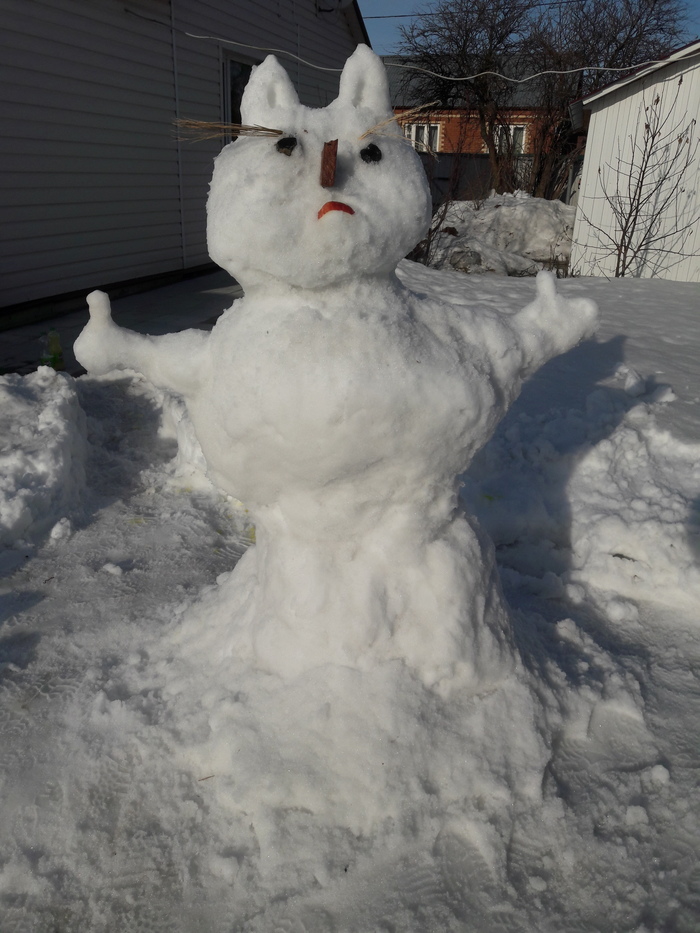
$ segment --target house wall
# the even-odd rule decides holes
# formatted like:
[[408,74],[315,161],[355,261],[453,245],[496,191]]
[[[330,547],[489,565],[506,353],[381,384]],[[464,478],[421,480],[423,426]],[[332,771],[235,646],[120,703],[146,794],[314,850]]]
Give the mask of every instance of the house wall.
[[[186,32],[232,39],[238,42],[286,50],[326,68],[339,68],[364,35],[353,8],[329,14],[318,13],[312,0],[4,0],[0,9],[0,115],[3,130],[0,143],[0,307],[135,278],[196,267],[208,261],[205,237],[205,205],[213,158],[221,147],[219,142],[178,142],[172,123],[178,117],[218,121],[223,118],[222,65],[227,54],[255,64],[267,53],[186,36]],[[303,103],[318,107],[337,94],[338,74],[314,69],[280,56],[297,86]]]
[[475,113],[467,114],[460,113],[456,114],[444,114],[441,151],[451,153],[481,153],[485,151],[485,146],[481,136],[479,122]]
[[[612,209],[605,194],[614,196],[617,190],[624,194],[631,172],[627,164],[632,158],[632,139],[641,139],[645,120],[644,108],[659,95],[669,108],[679,92],[667,126],[687,125],[693,117],[700,117],[700,58],[693,63],[677,61],[643,78],[614,90],[591,104],[591,117],[578,201],[571,260],[572,269],[584,275],[614,275],[616,259],[609,237],[618,238]],[[683,245],[671,238],[661,245],[679,251],[682,255],[671,255],[651,250],[631,273],[643,277],[657,276],[678,281],[700,281],[700,149],[684,178],[685,191],[668,209],[662,223],[662,231],[674,233],[689,220],[695,219],[691,234]],[[693,138],[699,139],[696,125]],[[679,90],[678,81],[682,75],[683,81]]]
[[[458,153],[481,154],[487,151],[481,136],[477,113],[473,111],[454,110],[434,112],[426,111],[426,116],[415,115],[405,120],[401,120],[402,108],[395,108],[401,124],[405,122],[417,123],[426,122],[439,124],[439,136],[438,151],[446,153]],[[510,125],[525,125],[525,133],[523,154],[532,154],[532,134],[529,128],[536,122],[536,113],[530,110],[513,110],[508,112],[506,122]]]
[[[446,116],[444,126],[444,144],[441,150],[446,152],[483,153],[487,151],[481,136],[477,113],[472,112],[463,115],[454,113]],[[525,131],[523,145],[523,154],[527,155],[532,154],[532,134],[530,128],[537,118],[533,111],[523,110],[509,110],[504,118],[507,124],[513,126],[525,126]]]

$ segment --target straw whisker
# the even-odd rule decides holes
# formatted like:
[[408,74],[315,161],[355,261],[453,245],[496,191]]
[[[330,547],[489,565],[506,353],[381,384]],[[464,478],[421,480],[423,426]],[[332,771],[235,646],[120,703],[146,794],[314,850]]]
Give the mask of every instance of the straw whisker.
[[220,122],[213,122],[184,119],[174,120],[175,126],[185,134],[177,138],[182,139],[188,139],[194,141],[201,141],[211,139],[217,139],[228,136],[265,137],[272,138],[284,136],[283,130],[256,125],[249,125]]

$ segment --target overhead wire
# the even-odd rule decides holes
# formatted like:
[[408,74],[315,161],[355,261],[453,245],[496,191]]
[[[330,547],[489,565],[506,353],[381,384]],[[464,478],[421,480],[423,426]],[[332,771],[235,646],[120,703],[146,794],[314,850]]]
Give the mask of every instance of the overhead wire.
[[[665,59],[647,61],[624,67],[584,66],[566,70],[547,70],[522,78],[514,78],[492,71],[484,71],[470,76],[448,76],[414,65],[391,62],[385,62],[385,66],[405,69],[423,73],[433,77],[441,78],[455,82],[472,81],[479,77],[491,75],[513,83],[523,83],[547,75],[568,75],[586,71],[611,72],[628,72],[652,65],[664,63]],[[285,50],[256,46],[214,36],[196,34],[189,32],[183,33],[192,38],[215,41],[247,49],[281,55],[294,59],[309,67],[326,72],[342,73],[342,68],[330,68],[317,65],[291,52]]]
[[574,74],[584,71],[615,72],[625,72],[634,71],[653,64],[661,64],[664,60],[652,60],[624,67],[583,66],[567,70],[546,70],[520,79],[511,77],[492,71],[485,71],[469,76],[454,76],[441,74],[413,65],[403,65],[391,62],[385,62],[386,67],[397,67],[424,73],[430,76],[440,78],[454,82],[471,81],[483,76],[491,75],[513,83],[524,83],[546,75],[567,75]]
[[342,73],[343,68],[333,68],[323,67],[310,62],[291,52],[284,50],[257,46],[243,43],[214,36],[204,35],[199,35],[189,32],[183,33],[192,38],[215,41],[247,49],[282,55],[296,60],[314,69],[326,72]]

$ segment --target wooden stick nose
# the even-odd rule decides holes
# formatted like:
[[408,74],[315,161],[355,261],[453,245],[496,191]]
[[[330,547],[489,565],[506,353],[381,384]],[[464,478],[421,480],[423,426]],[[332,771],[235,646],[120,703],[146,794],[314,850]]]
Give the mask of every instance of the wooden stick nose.
[[337,157],[338,139],[324,143],[322,155],[320,183],[322,187],[327,188],[333,187],[335,181]]

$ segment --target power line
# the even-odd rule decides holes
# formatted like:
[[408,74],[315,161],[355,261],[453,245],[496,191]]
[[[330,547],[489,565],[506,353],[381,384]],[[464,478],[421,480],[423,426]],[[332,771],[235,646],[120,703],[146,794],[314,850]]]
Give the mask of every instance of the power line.
[[624,67],[584,66],[566,70],[547,70],[520,79],[514,78],[492,71],[485,71],[469,76],[454,76],[441,74],[413,65],[403,65],[392,62],[385,62],[386,67],[396,67],[423,73],[431,76],[453,82],[471,81],[483,76],[494,76],[513,83],[524,83],[546,75],[570,75],[585,71],[614,72],[623,72],[634,71],[650,65],[663,63],[666,59],[652,60]]
[[319,66],[302,58],[294,53],[284,50],[256,46],[214,36],[203,35],[199,35],[188,32],[183,33],[192,38],[203,40],[210,40],[236,46],[237,47],[274,54],[284,55],[317,70],[328,72],[342,73],[343,68],[330,68]]
[[[520,79],[508,77],[497,72],[487,71],[467,76],[446,76],[415,65],[404,65],[392,62],[385,62],[386,67],[396,67],[423,73],[435,77],[455,82],[472,81],[479,77],[490,75],[515,83],[523,83],[547,75],[568,75],[586,71],[623,72],[633,71],[650,65],[663,63],[666,59],[642,62],[625,67],[585,66],[563,71],[544,71]],[[251,45],[214,36],[202,35],[185,32],[184,34],[192,38],[215,41],[246,49],[282,55],[291,58],[317,70],[327,72],[342,73],[343,69],[322,67],[304,59],[289,51]]]

